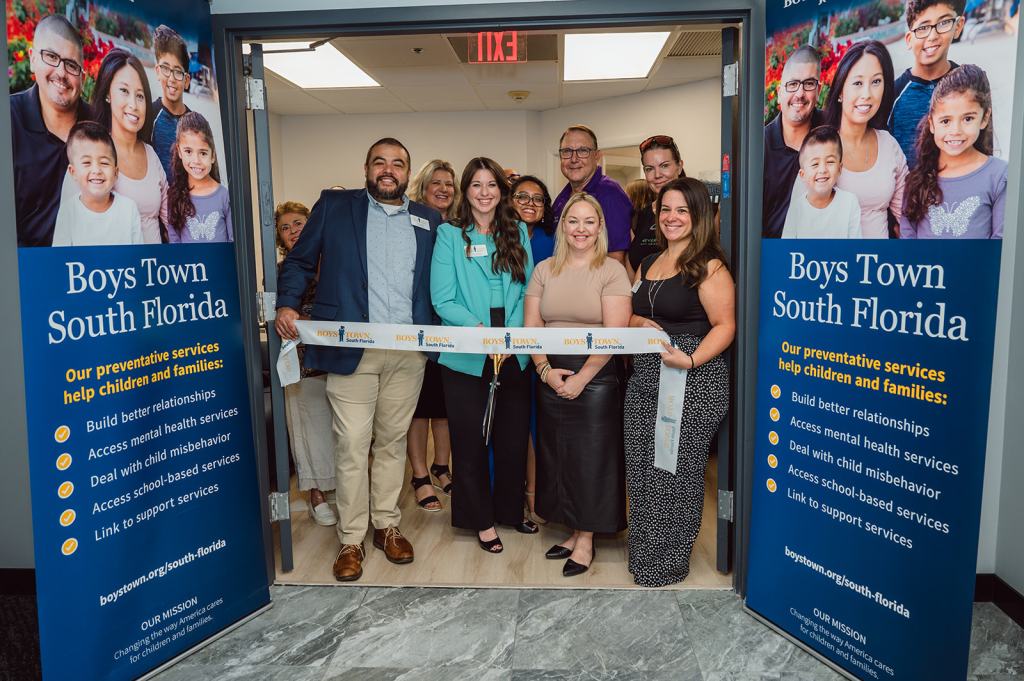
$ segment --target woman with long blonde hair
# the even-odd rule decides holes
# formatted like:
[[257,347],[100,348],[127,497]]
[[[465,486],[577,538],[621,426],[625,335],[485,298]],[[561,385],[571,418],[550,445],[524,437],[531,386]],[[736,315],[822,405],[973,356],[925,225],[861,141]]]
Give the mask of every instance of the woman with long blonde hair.
[[[625,527],[624,481],[619,370],[611,355],[532,355],[539,378],[537,393],[537,511],[542,518],[566,526],[572,533],[545,553],[548,559],[566,559],[561,572],[568,578],[587,571],[595,558],[594,533],[616,533]],[[554,255],[536,267],[526,293],[524,324],[528,327],[625,327],[630,317],[630,284],[623,265],[608,256],[608,235],[601,206],[593,196],[580,192],[570,197],[562,213],[556,234]]]

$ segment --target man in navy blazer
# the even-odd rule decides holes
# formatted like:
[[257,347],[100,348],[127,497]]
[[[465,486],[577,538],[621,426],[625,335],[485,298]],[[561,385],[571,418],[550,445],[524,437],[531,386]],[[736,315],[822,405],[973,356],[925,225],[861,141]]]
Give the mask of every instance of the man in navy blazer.
[[[405,145],[393,138],[384,138],[371,145],[365,161],[366,188],[362,190],[325,190],[313,208],[300,237],[281,265],[278,283],[276,330],[285,339],[297,338],[295,326],[301,297],[312,280],[318,280],[311,318],[318,320],[388,324],[432,324],[434,315],[430,299],[430,266],[435,233],[442,218],[436,211],[407,199],[410,157]],[[362,575],[363,542],[371,521],[374,527],[373,543],[394,564],[413,562],[413,547],[399,530],[400,513],[398,500],[405,473],[406,437],[422,385],[425,356],[418,352],[309,346],[304,354],[305,367],[327,371],[327,392],[334,419],[338,521],[337,530],[342,547],[332,569],[338,581],[354,581]],[[372,440],[372,476],[367,463]]]

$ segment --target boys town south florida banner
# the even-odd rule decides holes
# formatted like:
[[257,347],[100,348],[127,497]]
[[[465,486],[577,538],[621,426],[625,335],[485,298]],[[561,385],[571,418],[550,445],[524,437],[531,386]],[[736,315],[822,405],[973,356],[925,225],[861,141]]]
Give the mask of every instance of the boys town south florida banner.
[[105,1],[94,2],[7,0],[9,81],[32,508],[42,665],[44,679],[135,679],[160,666],[269,603],[239,304],[232,225],[207,2]]
[[1001,244],[1005,201],[1008,167],[1018,16],[1017,4],[995,0],[768,0],[764,124],[764,174],[757,416],[747,607],[856,679],[961,681],[966,677],[978,543]]

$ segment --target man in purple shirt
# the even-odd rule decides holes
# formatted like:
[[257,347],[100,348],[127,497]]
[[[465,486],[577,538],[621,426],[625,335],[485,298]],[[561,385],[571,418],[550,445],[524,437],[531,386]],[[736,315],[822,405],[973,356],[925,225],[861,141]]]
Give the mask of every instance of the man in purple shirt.
[[555,224],[559,222],[562,211],[571,195],[582,191],[594,196],[602,207],[608,234],[608,255],[623,264],[631,239],[632,204],[623,188],[614,180],[604,175],[598,163],[600,156],[596,135],[588,126],[574,123],[560,137],[559,150],[561,172],[569,182],[554,200],[552,207]]

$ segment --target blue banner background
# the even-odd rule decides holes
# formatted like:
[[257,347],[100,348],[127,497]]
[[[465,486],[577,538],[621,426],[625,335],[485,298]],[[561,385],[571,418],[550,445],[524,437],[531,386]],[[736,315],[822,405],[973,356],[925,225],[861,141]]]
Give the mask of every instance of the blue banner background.
[[[269,602],[244,354],[242,344],[233,243],[208,245],[54,248],[19,249],[35,547],[43,670],[46,678],[131,679],[151,670]],[[120,303],[135,313],[136,331],[49,343],[61,334],[50,326],[51,311],[63,309],[66,319],[104,313]],[[221,368],[168,379],[109,396],[66,404],[66,394],[125,376],[147,376],[170,365],[186,366],[202,359],[224,362]],[[163,306],[204,299],[207,292],[225,305],[226,317],[143,328],[142,301],[159,297]],[[104,378],[68,381],[66,372],[109,363],[198,344],[218,343],[218,351],[165,362]],[[136,287],[112,292],[108,273],[104,290],[69,294],[69,261],[83,263],[86,272],[134,268]],[[147,286],[144,257],[166,266],[202,263],[208,280]],[[194,395],[198,391],[209,398],[89,432],[86,423],[160,402],[163,398]],[[129,463],[182,444],[227,435],[226,441],[148,465],[133,473],[122,472]],[[198,419],[211,413],[223,416],[157,437],[132,449],[131,438],[190,416]],[[146,521],[136,515],[171,497],[177,502]],[[128,443],[127,450],[91,458],[89,451],[120,442]],[[130,495],[125,502],[94,513],[94,505],[124,495]],[[181,504],[180,496],[215,486],[217,491]],[[70,498],[60,499],[57,490],[65,480],[75,484]],[[185,557],[184,562],[161,577],[149,574]],[[58,455],[67,452],[73,459],[67,470],[58,469]],[[77,538],[78,548],[68,556],[61,553],[67,539]],[[161,486],[133,499],[134,492],[158,479]],[[101,606],[101,598],[134,584],[111,603]],[[71,433],[64,444],[55,440],[59,426],[67,426]],[[59,520],[68,508],[78,515],[68,527]],[[174,480],[172,476],[199,466],[197,474]],[[116,469],[117,480],[98,481]],[[124,517],[136,518],[133,527],[124,527]]]
[[[966,678],[984,468],[1000,241],[918,241],[763,240],[755,469],[747,605],[859,678],[941,680]],[[961,314],[967,319],[967,342],[852,328],[851,297],[878,297],[879,307],[914,311],[919,300],[926,315],[941,301],[946,304],[946,318]],[[780,358],[804,364],[823,364],[857,376],[881,376],[904,384],[919,383],[949,396],[945,406],[792,373],[780,368]],[[861,284],[857,253],[877,254],[879,263],[942,265],[945,289]],[[783,342],[835,352],[862,353],[874,358],[945,371],[945,382],[922,380],[788,355],[782,349]],[[959,467],[955,475],[808,431],[790,419],[855,433]],[[815,300],[830,293],[843,308],[842,326],[773,316],[776,292],[782,290],[788,299]],[[927,438],[795,402],[793,393],[882,414],[930,428]],[[802,252],[807,260],[850,261],[848,282],[835,284],[790,279],[793,252]],[[821,486],[826,478],[949,524],[948,534]],[[929,486],[942,493],[934,500],[835,464],[840,456]],[[908,538],[912,549],[836,519],[798,499],[801,494]],[[909,619],[835,581],[843,576],[907,607]],[[831,453],[834,464],[792,449],[791,441]],[[786,554],[788,550],[836,574],[827,576]],[[777,446],[768,441],[773,429],[780,436]],[[818,477],[817,484],[790,468]],[[773,384],[781,388],[778,399],[770,394]],[[777,456],[777,468],[769,466],[769,454]],[[769,491],[767,479],[776,480],[776,492]],[[780,413],[776,423],[769,414],[774,406]]]

